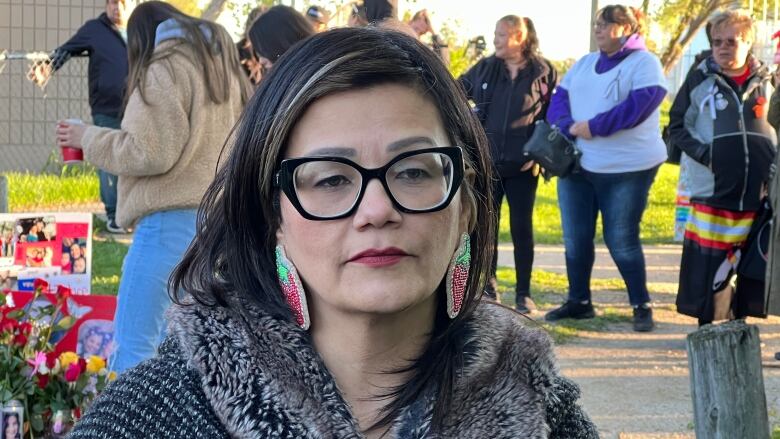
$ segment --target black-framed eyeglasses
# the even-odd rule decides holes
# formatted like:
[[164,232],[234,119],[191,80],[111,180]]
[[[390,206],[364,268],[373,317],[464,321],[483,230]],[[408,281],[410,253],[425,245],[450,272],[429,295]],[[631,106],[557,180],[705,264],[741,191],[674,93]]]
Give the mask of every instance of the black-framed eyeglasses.
[[463,180],[464,166],[461,148],[456,146],[420,149],[401,153],[380,168],[366,169],[348,159],[340,157],[308,157],[287,159],[282,161],[274,182],[275,186],[281,188],[292,204],[303,217],[310,220],[331,220],[347,217],[353,214],[359,205],[369,181],[379,179],[395,208],[404,213],[423,213],[439,211],[447,207],[453,198]]

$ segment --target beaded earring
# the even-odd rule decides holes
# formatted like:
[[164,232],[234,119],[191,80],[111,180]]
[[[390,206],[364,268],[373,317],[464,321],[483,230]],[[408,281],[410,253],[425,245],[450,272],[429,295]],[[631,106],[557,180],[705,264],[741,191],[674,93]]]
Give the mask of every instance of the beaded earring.
[[282,246],[278,245],[275,250],[277,274],[278,279],[286,300],[291,309],[299,327],[306,330],[310,327],[310,319],[307,306],[306,295],[299,277],[297,270],[293,264],[287,257]]

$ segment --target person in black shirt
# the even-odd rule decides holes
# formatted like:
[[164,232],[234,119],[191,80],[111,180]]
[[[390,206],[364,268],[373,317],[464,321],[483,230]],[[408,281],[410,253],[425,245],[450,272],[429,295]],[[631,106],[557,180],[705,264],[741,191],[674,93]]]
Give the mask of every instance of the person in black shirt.
[[[89,100],[93,122],[97,126],[119,129],[124,102],[125,87],[128,73],[128,58],[126,44],[126,22],[131,12],[133,0],[106,0],[106,10],[98,18],[87,21],[69,40],[54,51],[50,56],[51,62],[37,66],[31,74],[30,79],[37,84],[44,84],[53,73],[59,69],[73,56],[88,56]],[[117,204],[117,176],[99,169],[100,185],[100,196],[107,214],[107,230],[112,233],[125,233],[123,229],[117,225],[114,218]]]
[[[510,225],[513,244],[516,275],[516,309],[521,312],[531,312],[536,308],[530,297],[530,282],[534,253],[532,216],[538,179],[538,167],[523,155],[523,146],[531,136],[535,121],[544,119],[552,92],[558,81],[557,73],[550,63],[540,55],[538,40],[533,22],[529,18],[507,15],[497,22],[494,39],[495,54],[480,61],[460,78],[468,97],[475,103],[474,109],[481,121],[489,140],[492,160],[500,178],[496,181],[494,189],[495,215],[499,218],[502,199],[506,196],[510,212]],[[486,287],[486,295],[496,298],[495,275]],[[494,272],[497,261],[494,257]]]

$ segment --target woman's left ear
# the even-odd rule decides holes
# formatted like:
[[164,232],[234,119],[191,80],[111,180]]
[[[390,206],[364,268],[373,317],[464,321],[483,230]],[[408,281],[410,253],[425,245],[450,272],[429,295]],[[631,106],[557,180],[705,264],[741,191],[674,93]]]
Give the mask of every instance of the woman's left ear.
[[461,187],[461,202],[460,225],[460,229],[462,233],[470,234],[476,223],[477,208],[475,195],[473,194],[474,183],[476,179],[476,173],[472,168],[467,168],[464,175],[464,180]]

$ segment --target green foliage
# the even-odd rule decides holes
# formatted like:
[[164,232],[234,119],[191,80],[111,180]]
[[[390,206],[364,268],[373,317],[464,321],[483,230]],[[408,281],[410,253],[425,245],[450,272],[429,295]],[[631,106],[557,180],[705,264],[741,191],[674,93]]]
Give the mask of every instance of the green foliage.
[[572,58],[568,58],[563,60],[552,60],[550,61],[553,66],[556,70],[558,72],[559,78],[563,78],[567,71],[572,67],[576,60]]
[[449,70],[453,77],[458,78],[470,68],[475,62],[475,60],[468,56],[465,46],[454,46],[450,45],[450,59]]

